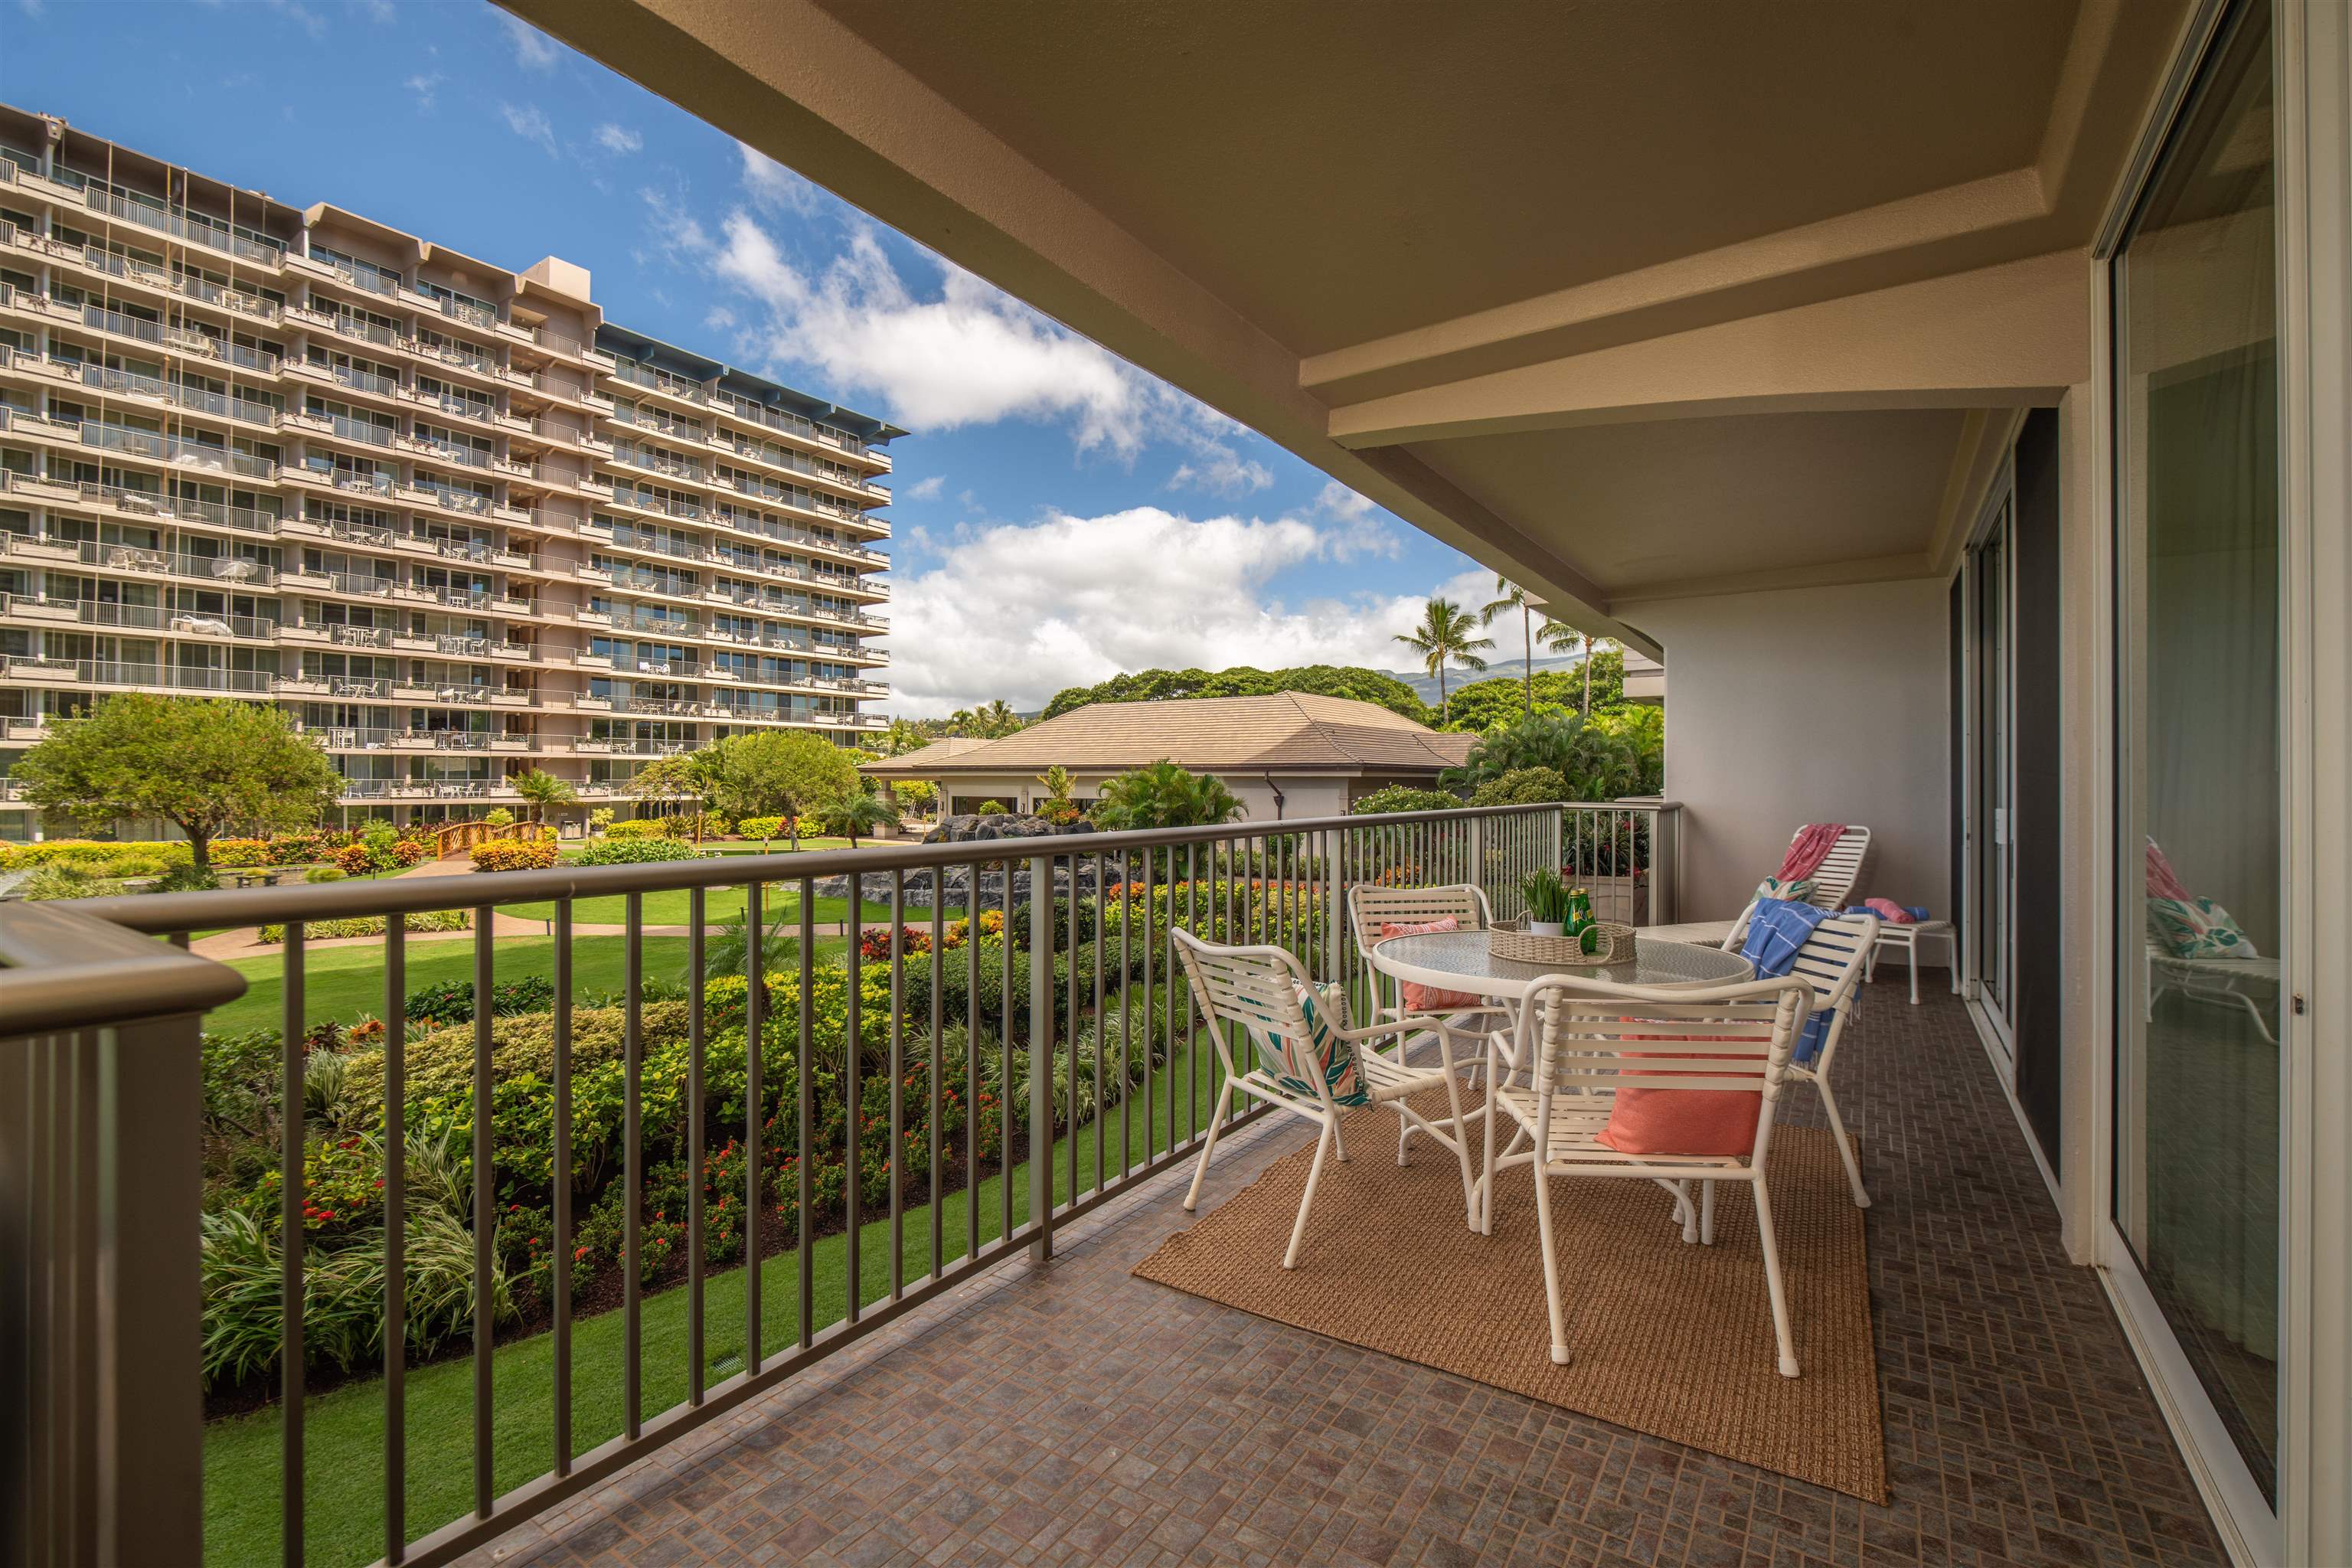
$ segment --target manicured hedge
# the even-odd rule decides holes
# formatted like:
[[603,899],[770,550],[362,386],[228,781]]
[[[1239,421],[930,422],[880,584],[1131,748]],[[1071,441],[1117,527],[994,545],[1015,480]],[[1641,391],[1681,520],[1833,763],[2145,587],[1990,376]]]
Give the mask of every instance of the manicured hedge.
[[[303,922],[305,937],[312,940],[385,934],[387,918],[381,915]],[[409,913],[404,920],[405,931],[446,932],[470,929],[470,913],[463,910]],[[256,939],[266,945],[283,942],[286,928],[281,923],[260,926]]]
[[489,872],[551,868],[558,861],[558,847],[553,840],[490,839],[476,845],[469,853],[476,871]]
[[572,863],[581,866],[594,866],[646,863],[698,858],[702,854],[691,844],[673,838],[644,837],[607,837],[586,845]]

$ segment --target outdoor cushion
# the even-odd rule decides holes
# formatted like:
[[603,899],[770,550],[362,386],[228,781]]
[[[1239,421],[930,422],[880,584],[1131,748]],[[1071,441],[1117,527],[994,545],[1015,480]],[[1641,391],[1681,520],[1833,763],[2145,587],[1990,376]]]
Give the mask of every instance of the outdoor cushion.
[[[1640,1087],[1617,1089],[1609,1121],[1594,1140],[1621,1153],[1634,1155],[1677,1155],[1708,1157],[1741,1157],[1752,1152],[1763,1100],[1761,1090],[1681,1089]],[[1627,1053],[1662,1059],[1693,1059],[1687,1053]],[[1703,1070],[1709,1076],[1721,1076],[1724,1069],[1712,1066]]]
[[1285,1089],[1310,1100],[1318,1094],[1314,1080],[1319,1077],[1338,1107],[1358,1107],[1371,1103],[1370,1089],[1359,1071],[1354,1043],[1338,1037],[1329,1018],[1337,1015],[1338,1005],[1332,994],[1301,983],[1295,988],[1306,1022],[1306,1038],[1295,1039],[1266,1031],[1280,1058],[1272,1069],[1277,1082]]
[[[1408,1013],[1444,1013],[1486,1006],[1485,999],[1475,994],[1448,991],[1407,981],[1399,982],[1403,1010]],[[1454,931],[1459,929],[1457,918],[1450,915],[1424,923],[1412,924],[1382,923],[1381,939],[1386,940],[1402,936]]]
[[2253,959],[2261,955],[2224,909],[2208,898],[2193,897],[2182,899],[2151,896],[2147,899],[2147,916],[2152,933],[2172,956],[2184,959]]
[[1810,879],[1784,880],[1776,877],[1767,877],[1759,885],[1754,895],[1757,900],[1779,901],[1803,901],[1811,896],[1811,885]]

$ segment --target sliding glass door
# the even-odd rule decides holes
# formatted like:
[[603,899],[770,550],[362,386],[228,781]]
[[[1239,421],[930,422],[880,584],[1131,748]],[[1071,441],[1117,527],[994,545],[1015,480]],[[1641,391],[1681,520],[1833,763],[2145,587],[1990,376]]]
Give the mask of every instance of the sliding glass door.
[[2182,1369],[2172,1393],[2214,1436],[2197,1447],[2222,1466],[2233,1451],[2244,1473],[2223,1480],[2255,1510],[2277,1508],[2281,1404],[2282,1018],[2286,910],[2282,721],[2279,389],[2271,9],[2266,0],[2250,0],[2228,16],[2113,261],[2116,528],[2116,1024],[2112,1211],[2158,1363]]
[[2006,479],[1999,489],[1982,531],[1969,552],[1968,578],[1972,603],[1970,680],[1972,691],[1969,832],[1972,854],[1966,896],[1977,999],[2002,1050],[2014,1058],[2011,1005],[2014,895],[2015,663],[2013,488]]

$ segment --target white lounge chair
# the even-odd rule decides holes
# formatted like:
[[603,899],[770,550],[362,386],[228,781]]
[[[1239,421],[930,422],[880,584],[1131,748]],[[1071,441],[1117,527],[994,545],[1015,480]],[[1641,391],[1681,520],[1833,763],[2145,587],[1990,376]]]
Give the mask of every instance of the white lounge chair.
[[1831,1014],[1823,1040],[1810,1066],[1791,1060],[1788,1075],[1796,1081],[1811,1084],[1819,1092],[1846,1171],[1855,1205],[1867,1208],[1871,1204],[1830,1082],[1832,1061],[1850,1019],[1859,984],[1873,954],[1881,923],[1875,915],[1835,916],[1822,921],[1795,957],[1790,973],[1809,983],[1814,994],[1811,1015]]
[[[1313,1068],[1310,1026],[1298,994],[1302,986],[1314,994],[1330,1036],[1355,1053],[1357,1071],[1370,1104],[1383,1105],[1457,1155],[1466,1213],[1474,1223],[1472,1167],[1460,1084],[1454,1071],[1450,1036],[1438,1017],[1410,1015],[1353,1029],[1344,1027],[1344,1000],[1337,987],[1315,988],[1296,956],[1276,946],[1216,946],[1179,929],[1171,933],[1225,1075],[1183,1207],[1194,1211],[1220,1131],[1237,1089],[1318,1126],[1316,1150],[1282,1267],[1295,1268],[1323,1164],[1332,1152],[1346,1160],[1338,1128],[1343,1111],[1323,1073]],[[1436,1068],[1411,1066],[1403,1059],[1407,1039],[1421,1031],[1435,1034],[1440,1059]],[[1412,1092],[1443,1087],[1451,1113],[1443,1123],[1432,1121],[1405,1100]],[[1235,1060],[1226,1023],[1239,1025],[1252,1047],[1246,1066]],[[1393,1057],[1370,1047],[1383,1037],[1394,1040]]]
[[[1495,1097],[1541,1156],[1531,1160],[1544,1270],[1552,1362],[1570,1363],[1549,1184],[1557,1177],[1655,1180],[1682,1194],[1693,1181],[1702,1184],[1704,1206],[1697,1240],[1712,1243],[1714,1184],[1744,1181],[1753,1194],[1781,1375],[1799,1375],[1767,1184],[1775,1108],[1813,991],[1806,980],[1790,976],[1688,990],[1628,986],[1559,975],[1544,978],[1529,992],[1518,1021],[1518,1060],[1530,1065],[1530,1087],[1501,1087]],[[1750,1091],[1762,1096],[1751,1150],[1745,1155],[1623,1154],[1598,1141],[1622,1090],[1634,1089]]]
[[[1861,900],[1872,832],[1867,826],[1847,826],[1811,878],[1806,902],[1837,913]],[[1643,929],[1643,936],[1718,947],[1736,952],[1745,941],[1748,921],[1758,901],[1753,898],[1734,920],[1689,922]]]
[[2276,1036],[2256,996],[2240,988],[2248,984],[2267,987],[2274,1000],[2281,975],[2281,965],[2276,958],[2183,958],[2176,955],[2152,939],[2147,942],[2147,990],[2144,1016],[2151,1021],[2157,1002],[2174,991],[2189,999],[2231,1008],[2243,1008],[2266,1044],[2277,1045]]

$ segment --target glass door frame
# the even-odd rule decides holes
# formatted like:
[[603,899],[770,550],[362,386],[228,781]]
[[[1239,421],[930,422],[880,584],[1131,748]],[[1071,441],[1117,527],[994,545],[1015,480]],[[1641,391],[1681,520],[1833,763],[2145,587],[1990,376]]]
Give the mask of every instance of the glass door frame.
[[[1993,841],[2012,842],[2015,793],[2016,583],[2014,456],[2012,446],[1986,497],[1962,557],[1962,887],[1958,891],[1962,918],[1965,994],[1983,1026],[2003,1079],[2014,1083],[2014,1044],[2009,1012],[2014,973],[2015,864],[2013,857],[2004,857],[1998,886],[1987,887],[1986,862]],[[1989,595],[1995,586],[2001,625],[1998,649],[1987,647],[1985,615]],[[1988,658],[2001,661],[2000,711],[1988,717]],[[1988,985],[1986,956],[1987,937],[1998,931],[2000,987]],[[1988,802],[1986,784],[1996,754],[2005,773],[2000,804]],[[1998,555],[1999,584],[1987,582],[1987,556]],[[1996,723],[2000,730],[2000,748],[1988,730]]]
[[[2348,1306],[2339,1285],[2315,1289],[2331,1258],[2343,1258],[2347,1194],[2312,1178],[2321,1163],[2343,1174],[2346,1125],[2317,1121],[2313,1018],[2305,1016],[2304,992],[2343,987],[2312,964],[2318,899],[2343,900],[2347,879],[2316,863],[2315,746],[2344,754],[2344,719],[2313,707],[2315,628],[2341,639],[2345,605],[2315,602],[2315,520],[2342,530],[2348,511],[2340,433],[2346,405],[2329,377],[2352,378],[2347,312],[2316,301],[2307,275],[2315,258],[2346,263],[2352,227],[2352,80],[2338,77],[2352,50],[2352,16],[2299,0],[2275,0],[2273,52],[2277,195],[2281,597],[2283,947],[2279,1414],[2276,1507],[2266,1500],[2159,1307],[2115,1216],[2119,1131],[2116,1099],[2131,973],[2120,961],[2118,910],[2137,910],[2144,875],[2141,855],[2117,847],[2125,774],[2119,586],[2123,485],[2117,422],[2130,412],[2120,380],[2116,264],[2153,172],[2203,83],[2205,69],[2243,0],[2200,0],[2091,255],[2093,374],[2090,401],[2093,628],[2104,669],[2091,683],[2092,817],[2089,979],[2095,1003],[2089,1142],[2081,1154],[2091,1177],[2093,1263],[2233,1563],[2270,1567],[2340,1555],[2352,1530],[2342,1479],[2348,1460],[2339,1408],[2347,1385],[2336,1356],[2314,1358],[2315,1345],[2345,1343]],[[2339,805],[2348,795],[2339,770],[2332,793]],[[2337,1016],[2326,1028],[2340,1043],[2345,1023]]]

